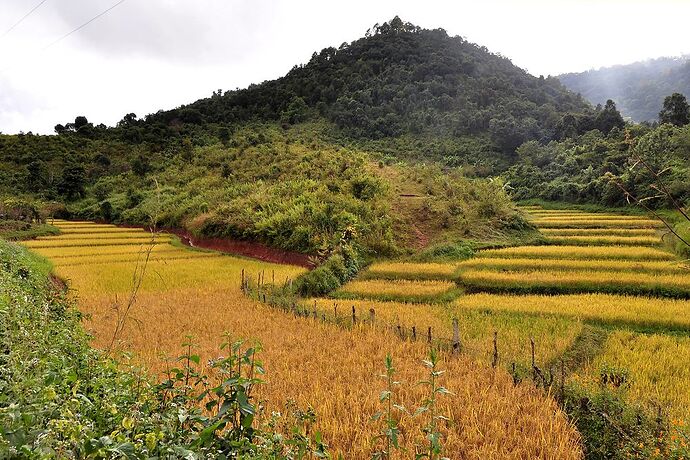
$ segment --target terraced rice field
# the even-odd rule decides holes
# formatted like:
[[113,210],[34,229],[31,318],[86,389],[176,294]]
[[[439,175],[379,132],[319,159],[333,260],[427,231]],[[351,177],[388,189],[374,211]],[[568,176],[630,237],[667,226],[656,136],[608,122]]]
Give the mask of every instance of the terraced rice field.
[[[428,353],[425,343],[398,340],[393,332],[363,326],[347,329],[312,319],[298,318],[248,299],[240,290],[241,271],[254,277],[261,271],[266,279],[282,283],[301,274],[305,269],[207,252],[194,251],[174,244],[174,239],[160,234],[153,242],[151,234],[111,226],[56,221],[65,234],[56,238],[26,243],[33,250],[51,259],[57,275],[67,280],[86,316],[85,325],[93,333],[95,346],[107,349],[113,341],[118,350],[135,352],[136,361],[158,372],[167,367],[161,356],[178,356],[184,336],[191,333],[202,362],[217,356],[224,331],[233,337],[261,341],[261,358],[268,375],[258,394],[268,411],[285,411],[284,402],[293,399],[300,408],[313,407],[318,418],[313,429],[321,431],[335,458],[341,452],[345,458],[370,458],[373,438],[381,428],[370,420],[380,408],[379,393],[383,388],[378,380],[387,353],[392,354],[399,379],[405,383],[398,400],[407,407],[417,407],[426,396],[424,388],[413,384],[425,376],[420,360]],[[440,399],[438,410],[453,421],[443,428],[444,444],[451,458],[545,458],[578,459],[582,456],[578,435],[551,399],[527,385],[514,386],[510,374],[477,363],[465,354],[457,358],[442,355],[443,384],[457,396]],[[559,338],[557,342],[540,345],[546,359],[578,335],[577,322],[555,318],[513,324],[515,338],[521,328]],[[423,420],[407,417],[401,423],[401,444],[412,452]],[[465,315],[477,324],[485,323],[484,329],[476,329],[478,338],[496,326],[495,316],[470,311]],[[123,316],[137,268],[145,267],[143,282],[127,316]],[[434,292],[455,286],[447,280],[439,283],[428,282],[424,288]],[[467,346],[487,347],[484,342],[470,342],[471,329],[467,329]],[[123,333],[113,336],[114,329],[125,317]],[[420,285],[407,285],[401,285],[418,290]],[[511,340],[506,332],[506,348]],[[151,259],[142,266],[143,258]]]
[[[379,302],[375,291],[370,290],[369,301],[363,300],[364,291],[355,305],[364,313],[373,308],[378,319],[424,330],[430,326],[446,337],[451,335],[451,317],[459,318],[462,339],[481,361],[491,356],[493,332],[497,332],[504,365],[514,360],[524,365],[530,337],[544,348],[536,347],[537,361],[543,363],[553,362],[575,342],[584,324],[602,330],[608,337],[600,354],[593,357],[573,374],[573,378],[594,384],[604,366],[623,368],[630,372],[629,391],[631,397],[651,408],[661,405],[673,417],[690,419],[690,399],[687,392],[690,346],[690,264],[662,248],[662,223],[645,217],[592,213],[569,210],[552,210],[530,207],[523,209],[542,233],[545,244],[479,251],[474,258],[456,263],[419,265],[391,262],[375,264],[362,276],[371,284],[374,279],[447,280],[453,277],[461,289],[453,300],[443,299],[446,303],[411,304],[398,302]],[[558,320],[558,327],[548,327],[546,322]],[[317,303],[326,310],[328,301],[320,299]]]
[[428,301],[432,301],[435,299],[443,299],[453,292],[456,287],[455,283],[450,281],[432,280],[408,281],[410,280],[385,280],[378,279],[374,280],[359,280],[348,283],[347,285],[334,293],[334,297],[343,298],[374,298],[382,300],[393,300],[400,299],[419,302]]

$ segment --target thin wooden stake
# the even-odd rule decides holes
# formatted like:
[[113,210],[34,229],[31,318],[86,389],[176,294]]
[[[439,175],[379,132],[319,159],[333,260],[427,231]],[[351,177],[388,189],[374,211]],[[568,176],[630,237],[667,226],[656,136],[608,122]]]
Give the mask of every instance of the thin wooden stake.
[[417,340],[416,327],[417,326],[412,326],[412,340],[415,341]]
[[535,346],[534,339],[532,338],[530,338],[531,352],[531,362],[533,370],[536,366],[535,357]]
[[561,373],[561,380],[560,391],[561,401],[565,401],[565,367],[563,358],[562,357],[560,361]]
[[461,348],[461,345],[459,333],[459,323],[457,318],[453,318],[452,327],[453,325],[453,352],[455,353],[459,353]]
[[427,339],[429,344],[433,343],[432,342],[432,328],[430,325],[428,328],[427,335]]
[[369,313],[369,322],[372,327],[375,323],[375,310],[374,308],[370,308]]
[[353,325],[356,324],[357,320],[356,313],[356,309],[354,305],[352,307],[352,321]]
[[497,331],[494,332],[493,345],[494,350],[493,352],[492,367],[494,368],[498,365],[499,356],[497,344]]

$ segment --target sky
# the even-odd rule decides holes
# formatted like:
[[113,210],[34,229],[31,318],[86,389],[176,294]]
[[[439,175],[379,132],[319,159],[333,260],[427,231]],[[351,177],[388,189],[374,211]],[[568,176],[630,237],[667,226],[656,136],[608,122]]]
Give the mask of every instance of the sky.
[[[215,89],[229,90],[280,77],[297,64],[307,63],[314,51],[359,39],[371,27],[397,16],[425,28],[443,28],[451,35],[459,35],[505,56],[534,75],[554,75],[663,56],[674,56],[690,52],[684,18],[690,17],[690,0],[415,0],[352,0],[335,2],[320,0],[0,0],[0,133],[32,132],[50,134],[57,123],[68,123],[78,115],[86,115],[91,122],[113,125],[131,111],[141,116],[210,96]],[[65,35],[116,4],[114,8],[75,33]],[[16,23],[39,4],[20,24]]]

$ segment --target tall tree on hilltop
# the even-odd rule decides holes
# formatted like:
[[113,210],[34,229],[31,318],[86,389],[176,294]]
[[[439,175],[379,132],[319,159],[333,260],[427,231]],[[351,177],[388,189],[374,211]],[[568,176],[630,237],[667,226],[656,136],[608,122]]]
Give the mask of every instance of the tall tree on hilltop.
[[685,96],[679,93],[673,93],[672,95],[666,97],[663,103],[663,107],[659,114],[659,119],[660,123],[670,123],[679,126],[684,126],[690,123],[690,107]]

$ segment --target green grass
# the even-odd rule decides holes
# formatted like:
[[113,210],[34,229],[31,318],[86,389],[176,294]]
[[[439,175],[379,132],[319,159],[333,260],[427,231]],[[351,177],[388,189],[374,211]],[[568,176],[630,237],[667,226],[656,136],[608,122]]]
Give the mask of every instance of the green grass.
[[60,230],[54,226],[46,224],[28,224],[23,222],[0,220],[0,238],[11,241],[28,240],[46,236],[55,236],[60,234]]

